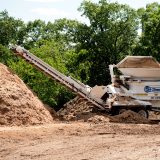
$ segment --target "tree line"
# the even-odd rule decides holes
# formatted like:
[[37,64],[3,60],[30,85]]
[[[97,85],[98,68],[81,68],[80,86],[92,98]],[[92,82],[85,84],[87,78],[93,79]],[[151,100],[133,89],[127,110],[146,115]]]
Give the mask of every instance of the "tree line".
[[23,80],[38,96],[43,102],[57,109],[59,109],[66,102],[74,96],[66,89],[49,78],[21,59],[13,55],[8,48],[9,44],[16,44],[24,47],[64,74],[69,75],[91,86],[98,85],[106,85],[110,82],[110,78],[108,66],[110,64],[116,64],[127,55],[141,55],[152,56],[160,61],[159,51],[160,49],[160,6],[157,2],[146,5],[146,8],[140,8],[136,10],[127,5],[117,3],[111,3],[106,0],[100,0],[97,4],[90,1],[83,1],[78,9],[88,22],[87,24],[81,22],[77,20],[61,19],[46,23],[41,20],[30,21],[26,23],[22,20],[10,16],[6,10],[0,12],[0,62],[8,66],[23,79]]

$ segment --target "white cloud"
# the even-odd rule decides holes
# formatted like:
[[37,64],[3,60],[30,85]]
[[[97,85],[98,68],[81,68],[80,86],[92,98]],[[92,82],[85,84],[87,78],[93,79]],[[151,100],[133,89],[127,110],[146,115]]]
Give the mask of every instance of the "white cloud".
[[47,3],[52,2],[60,2],[65,0],[26,0],[24,1],[35,2]]
[[69,13],[62,10],[60,10],[52,8],[34,8],[36,9],[32,9],[31,12],[34,13],[38,14],[39,15],[48,16],[63,17],[70,16],[70,14]]

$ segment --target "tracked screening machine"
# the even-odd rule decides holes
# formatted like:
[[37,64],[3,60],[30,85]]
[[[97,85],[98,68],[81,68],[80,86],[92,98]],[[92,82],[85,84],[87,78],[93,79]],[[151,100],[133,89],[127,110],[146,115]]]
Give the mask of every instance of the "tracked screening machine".
[[[80,97],[84,99],[91,105],[101,110],[104,110],[113,115],[122,113],[127,110],[131,110],[136,112],[147,118],[149,114],[148,115],[148,111],[155,111],[160,112],[160,66],[158,62],[154,58],[150,56],[128,56],[116,65],[109,65],[110,72],[112,84],[105,86],[96,86],[92,88],[69,76],[64,75],[34,55],[27,50],[19,46],[11,46],[12,51],[17,55],[21,57],[34,66],[49,76],[54,80],[55,80],[69,89]],[[119,71],[118,75],[116,71],[115,73],[115,69]]]

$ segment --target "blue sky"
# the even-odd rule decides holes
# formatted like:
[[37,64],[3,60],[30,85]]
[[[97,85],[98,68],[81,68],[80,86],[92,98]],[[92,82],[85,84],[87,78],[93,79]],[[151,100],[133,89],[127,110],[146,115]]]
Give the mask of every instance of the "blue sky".
[[[77,11],[77,9],[80,5],[83,0],[1,0],[0,9],[0,11],[2,11],[6,9],[9,13],[9,15],[15,17],[15,18],[19,18],[26,22],[28,21],[32,21],[36,19],[39,19],[47,21],[52,21],[52,23],[55,19],[62,18],[76,19],[80,21],[85,22],[86,21],[84,17],[81,17],[81,13]],[[160,0],[110,0],[110,2],[116,2],[116,1],[123,4],[129,4],[131,7],[136,8],[144,7],[147,5],[146,4],[154,2],[160,2]],[[98,0],[92,0],[90,1],[96,2],[100,1]]]

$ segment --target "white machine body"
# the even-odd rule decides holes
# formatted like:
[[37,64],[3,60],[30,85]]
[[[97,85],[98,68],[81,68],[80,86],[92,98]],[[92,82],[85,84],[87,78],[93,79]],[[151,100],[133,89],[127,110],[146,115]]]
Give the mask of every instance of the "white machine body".
[[[112,80],[112,84],[107,86],[105,90],[106,93],[107,91],[112,98],[115,94],[116,95],[123,97],[131,97],[132,99],[127,102],[127,105],[130,105],[132,103],[134,104],[138,102],[141,105],[146,105],[144,106],[150,105],[152,110],[160,111],[160,65],[153,57],[149,56],[128,56],[116,65],[110,65],[110,71]],[[122,74],[122,75],[118,77],[118,81],[116,83],[114,72],[114,68],[117,68]],[[119,105],[123,104],[120,99],[118,106]],[[116,100],[114,104],[113,102],[113,105],[117,103]]]

